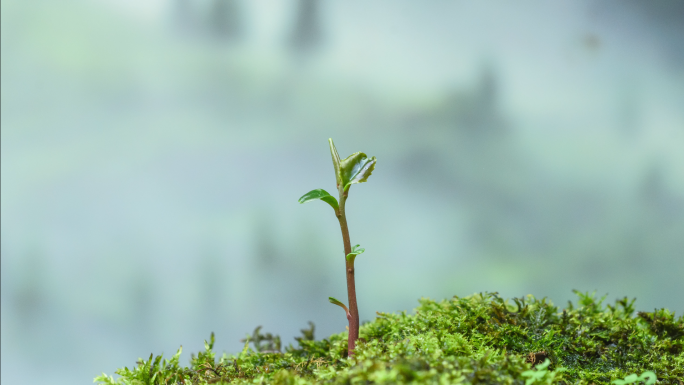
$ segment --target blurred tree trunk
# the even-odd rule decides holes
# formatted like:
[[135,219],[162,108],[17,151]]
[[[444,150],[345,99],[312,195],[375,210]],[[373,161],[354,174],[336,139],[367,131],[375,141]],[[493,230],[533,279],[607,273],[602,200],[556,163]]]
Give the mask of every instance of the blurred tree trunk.
[[318,0],[299,0],[294,31],[292,38],[292,45],[294,49],[300,52],[309,51],[317,47],[320,43],[321,38],[319,18],[318,12],[319,6]]
[[210,12],[210,26],[211,32],[215,38],[223,40],[236,40],[242,35],[242,21],[240,15],[240,10],[236,0],[214,0]]

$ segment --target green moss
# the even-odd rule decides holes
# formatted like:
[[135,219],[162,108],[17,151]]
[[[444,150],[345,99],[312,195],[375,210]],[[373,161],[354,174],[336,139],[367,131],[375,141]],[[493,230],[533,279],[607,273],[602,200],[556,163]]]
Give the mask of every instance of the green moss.
[[139,361],[134,369],[123,368],[115,372],[121,376],[116,380],[103,374],[94,380],[101,384],[184,384],[258,383],[281,384],[347,383],[540,384],[608,384],[612,381],[648,371],[654,372],[661,384],[683,384],[684,372],[684,319],[665,309],[634,314],[633,300],[619,299],[614,306],[602,306],[602,301],[589,294],[578,293],[578,303],[560,310],[545,299],[530,297],[503,301],[495,292],[441,301],[422,299],[414,315],[379,313],[374,321],[361,325],[359,341],[354,358],[343,357],[347,351],[347,333],[336,334],[319,341],[314,340],[313,323],[297,340],[297,347],[290,346],[280,353],[280,337],[260,333],[259,329],[246,341],[243,351],[236,355],[224,355],[217,360],[213,351],[213,334],[204,351],[192,356],[189,368],[178,365],[180,351],[168,361],[159,356]]

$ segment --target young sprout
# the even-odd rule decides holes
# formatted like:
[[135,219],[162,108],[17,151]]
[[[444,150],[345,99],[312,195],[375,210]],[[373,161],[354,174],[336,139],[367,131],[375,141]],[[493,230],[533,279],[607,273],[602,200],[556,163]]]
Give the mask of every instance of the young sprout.
[[362,152],[355,153],[346,158],[341,160],[332,140],[328,139],[335,172],[339,201],[323,189],[313,190],[305,194],[298,200],[301,204],[309,201],[319,199],[327,203],[333,208],[341,229],[344,247],[345,265],[349,308],[336,299],[329,297],[330,302],[344,308],[349,322],[348,355],[352,357],[359,334],[359,317],[356,297],[354,269],[355,258],[366,250],[357,245],[352,248],[350,240],[345,211],[345,204],[352,184],[366,182],[374,169],[377,159],[373,157],[369,158]]
[[348,254],[347,254],[346,258],[347,260],[352,262],[353,263],[357,255],[362,254],[365,250],[364,248],[360,248],[360,247],[359,243],[352,248],[352,252]]

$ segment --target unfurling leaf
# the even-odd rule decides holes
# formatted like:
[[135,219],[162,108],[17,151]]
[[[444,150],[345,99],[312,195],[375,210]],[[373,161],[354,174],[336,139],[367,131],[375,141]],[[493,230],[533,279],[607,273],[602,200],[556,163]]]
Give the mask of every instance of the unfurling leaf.
[[351,155],[340,162],[340,170],[342,182],[344,186],[344,191],[346,191],[352,184],[366,182],[374,169],[377,159],[374,157],[368,158],[365,153],[358,152]]
[[377,159],[374,157],[368,158],[365,153],[359,152],[353,154],[341,161],[332,139],[329,139],[330,148],[336,176],[336,180],[338,189],[342,186],[345,192],[352,184],[365,182],[371,174],[374,169]]
[[332,159],[334,167],[336,178],[337,187],[339,188],[340,185],[342,185],[341,171],[340,166],[340,157],[337,151],[332,139],[330,138],[329,137],[330,152],[331,150]]
[[346,259],[351,262],[353,263],[357,255],[361,254],[366,251],[365,250],[364,248],[360,248],[360,245],[356,244],[352,249],[352,252],[348,254],[347,253]]
[[341,307],[348,313],[348,309],[347,306],[340,301],[332,297],[329,297],[329,302],[333,304],[337,305]]
[[312,200],[319,199],[331,205],[336,212],[339,206],[337,200],[326,191],[322,189],[315,189],[305,194],[299,198],[299,203],[305,203]]

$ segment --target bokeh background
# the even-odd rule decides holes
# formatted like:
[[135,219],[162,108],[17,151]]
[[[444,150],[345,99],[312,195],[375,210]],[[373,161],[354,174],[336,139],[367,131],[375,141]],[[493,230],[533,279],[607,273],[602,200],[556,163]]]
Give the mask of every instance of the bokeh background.
[[684,1],[508,1],[135,0],[2,0],[1,280],[2,384],[84,384],[153,353],[171,355],[183,344],[183,364],[214,330],[218,352],[239,352],[241,339],[259,325],[290,343],[313,320],[318,338],[345,330],[346,318],[326,297],[346,298],[341,237],[334,214],[325,203],[297,204],[298,197],[314,188],[335,189],[327,139],[332,136],[342,157],[360,150],[379,158],[370,182],[352,187],[347,209],[352,240],[368,250],[357,261],[357,284],[361,321],[373,319],[376,311],[412,310],[420,297],[446,298],[493,290],[508,298],[532,294],[564,307],[575,289],[614,298],[636,296],[639,310],[667,307],[681,315],[684,305]]

